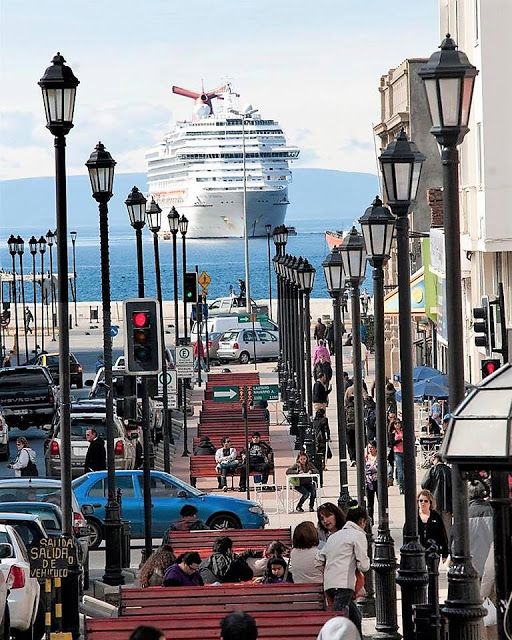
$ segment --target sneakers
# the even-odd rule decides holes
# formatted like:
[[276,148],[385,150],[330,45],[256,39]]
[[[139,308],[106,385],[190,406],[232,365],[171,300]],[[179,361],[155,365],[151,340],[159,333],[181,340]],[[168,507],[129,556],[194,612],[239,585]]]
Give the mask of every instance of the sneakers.
[[225,486],[223,486],[222,490],[224,491],[222,492],[227,492],[228,490],[228,489],[226,484]]
[[298,506],[295,509],[296,512],[304,513],[304,509],[302,507]]

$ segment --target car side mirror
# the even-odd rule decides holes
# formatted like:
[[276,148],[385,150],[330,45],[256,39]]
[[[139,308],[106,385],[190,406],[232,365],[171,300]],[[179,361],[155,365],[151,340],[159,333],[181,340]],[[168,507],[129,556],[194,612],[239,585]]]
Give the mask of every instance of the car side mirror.
[[13,556],[13,546],[9,543],[1,543],[0,546],[0,559],[9,558]]
[[89,380],[85,380],[84,385],[87,387],[92,387],[94,382],[92,379],[87,379]]

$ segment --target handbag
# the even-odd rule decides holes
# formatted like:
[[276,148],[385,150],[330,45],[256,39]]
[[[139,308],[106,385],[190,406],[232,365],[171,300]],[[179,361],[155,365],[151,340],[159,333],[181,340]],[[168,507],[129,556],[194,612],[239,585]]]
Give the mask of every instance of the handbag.
[[326,455],[327,459],[331,459],[333,456],[332,452],[329,445],[327,445],[327,453]]

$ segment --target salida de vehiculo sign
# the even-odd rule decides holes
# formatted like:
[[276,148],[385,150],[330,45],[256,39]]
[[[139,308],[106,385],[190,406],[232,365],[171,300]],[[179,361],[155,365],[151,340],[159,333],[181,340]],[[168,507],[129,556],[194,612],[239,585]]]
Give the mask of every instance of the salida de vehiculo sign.
[[77,564],[77,556],[75,543],[72,538],[58,537],[54,538],[44,538],[40,540],[39,545],[35,546],[30,549],[30,576],[38,579],[57,578],[67,578],[70,569]]

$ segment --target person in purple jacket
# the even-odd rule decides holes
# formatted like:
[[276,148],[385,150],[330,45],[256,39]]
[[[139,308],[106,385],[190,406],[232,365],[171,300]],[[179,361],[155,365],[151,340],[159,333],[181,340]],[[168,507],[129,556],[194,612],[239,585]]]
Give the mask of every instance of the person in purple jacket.
[[180,561],[170,566],[165,573],[163,583],[163,587],[176,586],[203,586],[204,582],[198,570],[201,563],[201,558],[198,552],[188,552],[177,558]]

